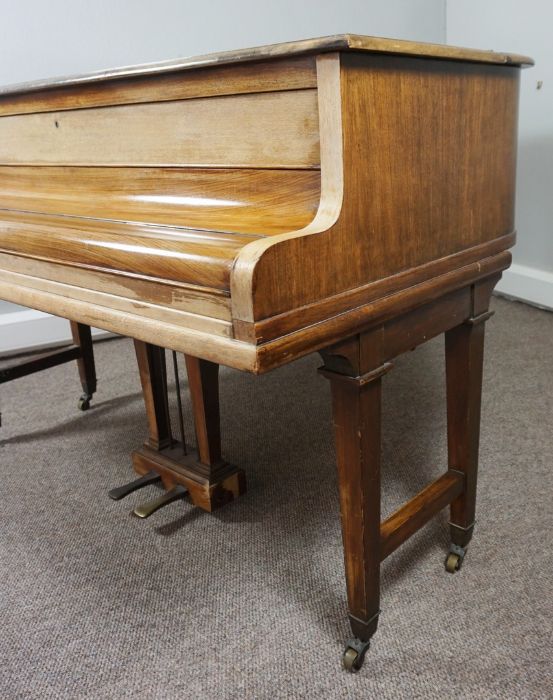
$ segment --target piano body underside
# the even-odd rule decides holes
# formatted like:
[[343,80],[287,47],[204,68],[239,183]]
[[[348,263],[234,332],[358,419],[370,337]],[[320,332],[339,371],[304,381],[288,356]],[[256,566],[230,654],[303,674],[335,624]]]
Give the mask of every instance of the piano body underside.
[[329,344],[384,315],[408,310],[427,299],[509,266],[508,248],[514,243],[513,210],[519,68],[439,59],[349,52],[332,52],[235,63],[65,86],[0,97],[0,297],[82,322],[234,367],[259,373]]

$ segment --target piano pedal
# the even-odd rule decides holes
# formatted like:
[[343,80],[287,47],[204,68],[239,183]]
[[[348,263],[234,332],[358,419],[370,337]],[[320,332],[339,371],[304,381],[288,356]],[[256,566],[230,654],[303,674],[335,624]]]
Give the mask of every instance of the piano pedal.
[[133,514],[140,518],[146,518],[150,516],[159,509],[171,503],[176,500],[181,499],[188,494],[188,490],[184,487],[180,485],[176,485],[159,497],[148,501],[140,505],[134,509]]
[[148,485],[160,482],[162,477],[155,471],[151,470],[144,475],[128,483],[116,488],[111,489],[108,493],[109,497],[114,500],[119,500],[125,497],[131,493]]

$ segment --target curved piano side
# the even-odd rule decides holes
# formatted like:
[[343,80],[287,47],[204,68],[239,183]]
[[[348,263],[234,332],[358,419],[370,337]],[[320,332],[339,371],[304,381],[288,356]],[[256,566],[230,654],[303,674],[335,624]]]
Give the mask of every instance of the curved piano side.
[[315,60],[311,56],[270,62],[215,67],[207,70],[45,90],[0,97],[0,296],[42,310],[243,369],[256,369],[255,348],[235,339],[230,299],[230,272],[238,251],[253,241],[264,240],[310,225],[318,209],[321,189]]
[[[514,243],[514,196],[518,99],[520,65],[499,64],[345,52],[317,57],[320,113],[322,191],[320,227],[315,223],[303,231],[249,244],[238,253],[231,280],[234,326],[237,337],[256,344],[260,372],[327,345],[381,318],[406,311],[422,302],[463,286],[484,275],[500,272],[511,264],[508,250]],[[340,206],[328,195],[333,214],[325,219],[325,183],[332,180],[336,192],[337,173],[343,167],[343,200]],[[342,114],[324,118],[338,103]]]

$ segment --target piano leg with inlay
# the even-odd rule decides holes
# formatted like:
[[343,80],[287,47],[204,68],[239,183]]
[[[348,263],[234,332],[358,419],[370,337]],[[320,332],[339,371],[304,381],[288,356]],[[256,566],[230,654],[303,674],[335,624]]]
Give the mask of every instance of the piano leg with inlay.
[[[170,490],[178,486],[186,489],[194,505],[210,512],[243,494],[246,489],[245,476],[242,470],[224,460],[221,455],[220,420],[218,378],[219,365],[201,359],[185,356],[196,436],[197,450],[191,451],[187,445],[173,437],[170,418],[167,387],[167,374],[164,349],[135,340],[135,346],[147,415],[149,435],[147,443],[132,455],[134,469],[140,476],[152,472],[159,474],[165,488]],[[178,492],[184,496],[182,489]]]
[[[360,668],[378,624],[380,595],[380,563],[443,508],[451,504],[451,545],[445,569],[452,573],[460,568],[474,525],[485,321],[491,316],[488,307],[492,289],[500,277],[496,275],[454,292],[400,316],[383,321],[321,352],[325,365],[319,370],[331,383],[345,568],[349,616],[354,638],[348,641],[343,660],[347,670],[355,671]],[[446,359],[449,457],[447,471],[384,521],[380,521],[381,397],[382,377],[392,368],[391,359],[442,333],[446,336]]]

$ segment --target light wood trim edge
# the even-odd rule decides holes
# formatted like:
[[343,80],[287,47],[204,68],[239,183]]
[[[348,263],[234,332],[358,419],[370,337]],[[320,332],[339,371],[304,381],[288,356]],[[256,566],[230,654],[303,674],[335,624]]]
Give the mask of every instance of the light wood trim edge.
[[499,273],[510,265],[511,253],[503,253],[480,261],[373,302],[258,346],[237,339],[227,338],[126,312],[44,291],[0,281],[0,298],[126,336],[152,343],[227,366],[259,374],[269,371],[334,343],[376,323],[380,323],[414,309],[455,290]]
[[255,372],[257,364],[255,346],[240,341],[174,324],[103,306],[99,304],[63,296],[48,291],[19,286],[0,280],[0,298],[9,301],[119,334],[172,349],[187,354],[229,366],[237,369]]
[[129,303],[137,305],[143,302],[160,307],[225,321],[230,321],[230,297],[221,293],[217,290],[206,290],[201,288],[185,287],[179,284],[169,285],[165,279],[162,286],[158,279],[127,275],[116,271],[104,272],[95,268],[87,269],[83,266],[73,266],[24,256],[5,253],[0,249],[0,271],[12,272],[44,280],[51,280],[91,292],[102,292],[125,298]]
[[254,321],[253,300],[256,265],[266,251],[282,242],[295,238],[324,232],[335,224],[341,213],[344,192],[342,138],[342,110],[340,86],[340,53],[330,53],[317,56],[316,66],[317,70],[321,181],[321,195],[318,210],[312,222],[307,226],[299,230],[255,241],[243,247],[234,261],[231,273],[231,301],[233,318],[242,321]]
[[88,303],[170,323],[183,326],[218,336],[233,337],[232,326],[230,322],[198,313],[174,308],[143,300],[138,301],[112,292],[90,289],[73,284],[41,278],[28,274],[4,269],[0,269],[0,280],[15,287],[28,287],[37,291],[44,291],[64,297],[76,299]]
[[311,88],[316,88],[315,56],[286,56],[279,60],[226,64],[188,71],[185,75],[178,72],[163,73],[159,75],[146,73],[128,77],[123,77],[111,82],[71,83],[25,92],[2,95],[0,89],[0,116],[55,111],[69,109],[84,109],[103,106],[179,100]]
[[487,50],[460,47],[451,45],[376,37],[370,37],[349,34],[348,39],[348,49],[371,53],[389,54],[425,58],[434,58],[467,62],[489,63],[499,65],[522,66],[530,66],[534,65],[533,59],[525,55]]

